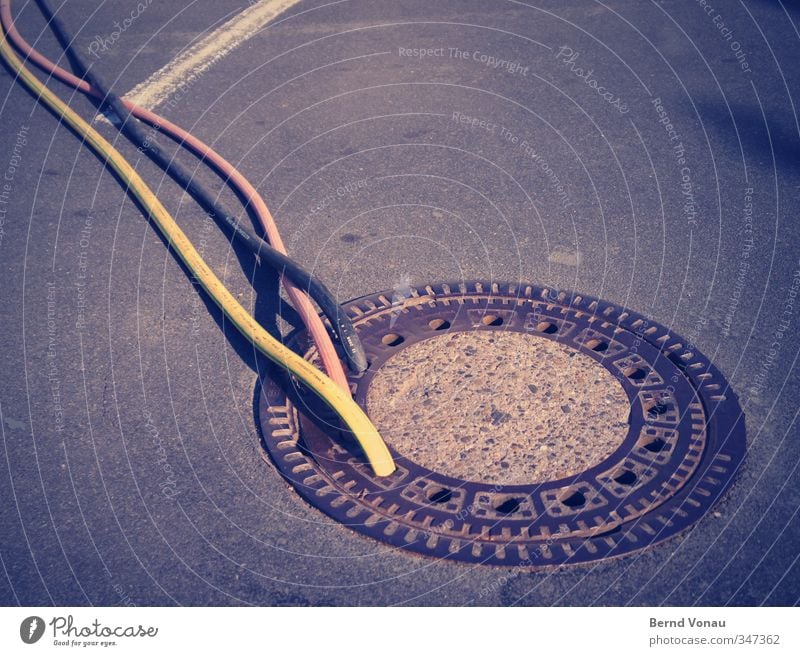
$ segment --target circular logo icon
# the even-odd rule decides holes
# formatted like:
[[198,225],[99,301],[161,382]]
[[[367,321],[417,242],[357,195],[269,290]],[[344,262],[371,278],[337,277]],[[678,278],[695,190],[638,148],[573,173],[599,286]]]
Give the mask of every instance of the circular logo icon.
[[43,635],[45,628],[45,623],[43,619],[37,616],[30,616],[22,621],[20,628],[20,636],[23,642],[27,644],[32,644],[38,641]]

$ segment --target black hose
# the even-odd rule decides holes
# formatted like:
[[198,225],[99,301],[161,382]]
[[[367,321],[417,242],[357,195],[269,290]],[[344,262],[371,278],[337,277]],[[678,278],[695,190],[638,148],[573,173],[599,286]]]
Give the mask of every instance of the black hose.
[[63,22],[50,7],[48,0],[37,0],[41,10],[79,75],[104,96],[99,102],[114,112],[121,122],[120,131],[141,151],[145,153],[191,195],[205,211],[223,227],[229,229],[234,237],[262,262],[267,264],[290,280],[299,288],[307,291],[329,321],[344,351],[349,367],[358,374],[365,371],[368,365],[363,346],[350,319],[324,284],[295,261],[271,246],[268,242],[247,230],[217,202],[205,186],[195,180],[190,172],[178,162],[168,157],[154,141],[152,137],[145,133],[120,98],[98,73],[91,70],[73,45],[74,40]]

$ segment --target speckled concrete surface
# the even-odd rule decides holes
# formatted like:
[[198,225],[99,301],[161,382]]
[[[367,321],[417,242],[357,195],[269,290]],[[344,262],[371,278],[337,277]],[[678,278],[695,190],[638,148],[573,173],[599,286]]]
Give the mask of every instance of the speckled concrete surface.
[[619,446],[626,436],[629,406],[628,398],[614,376],[591,358],[568,347],[540,337],[513,332],[473,331],[437,336],[401,350],[378,371],[367,393],[368,411],[384,438],[405,456],[433,470],[454,477],[494,484],[522,484],[571,476],[603,460]]

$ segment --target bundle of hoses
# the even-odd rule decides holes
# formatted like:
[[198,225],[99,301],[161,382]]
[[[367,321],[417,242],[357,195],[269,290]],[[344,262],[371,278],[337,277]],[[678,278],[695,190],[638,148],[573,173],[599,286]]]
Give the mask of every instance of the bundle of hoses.
[[[48,0],[37,0],[54,32],[80,74],[104,106],[115,114],[119,120],[121,132],[163,169],[180,185],[189,192],[210,215],[231,231],[234,237],[260,259],[285,275],[298,289],[306,289],[328,318],[339,338],[350,367],[359,374],[367,368],[365,353],[351,321],[322,282],[307,272],[283,252],[276,249],[262,239],[250,233],[214,200],[214,196],[177,161],[168,157],[158,145],[154,136],[146,134],[140,127],[123,101],[86,62],[74,46],[74,39],[62,20],[52,9]],[[330,357],[322,362],[328,369],[330,375],[346,386],[344,374],[333,354],[330,339],[317,342],[318,351]],[[274,226],[273,218],[268,215],[264,217],[264,227]],[[175,137],[182,138],[186,136],[181,129]],[[229,164],[223,174],[228,174],[233,167]],[[304,320],[308,324],[308,319],[300,313]]]
[[[16,54],[10,44],[10,39],[24,56],[51,74],[83,92],[110,103],[115,100],[138,118],[160,128],[201,157],[233,184],[259,217],[274,249],[285,252],[274,222],[263,200],[248,181],[223,158],[202,142],[161,117],[102,91],[55,65],[33,49],[15,29],[10,10],[10,0],[0,0],[0,56],[22,84],[77,134],[126,185],[127,189],[139,202],[175,252],[213,300],[238,329],[258,350],[291,373],[316,394],[337,414],[357,439],[376,474],[382,476],[392,473],[395,467],[392,457],[377,430],[366,415],[350,396],[343,370],[323,324],[304,293],[286,280],[287,291],[304,320],[318,348],[330,378],[270,335],[238,302],[211,270],[169,213],[134,169],[110,143],[33,75]],[[216,215],[221,213],[217,207],[201,195],[201,204]],[[227,213],[223,213],[237,234],[242,239],[238,224]],[[284,267],[288,273],[292,264],[290,260],[274,260],[278,267]],[[342,327],[338,305],[333,318],[337,328]],[[126,110],[119,118],[125,123],[133,124]],[[262,258],[268,252],[260,242],[255,242]],[[53,17],[45,0],[43,9]],[[312,278],[305,273],[304,286]],[[177,177],[186,173],[178,170]]]

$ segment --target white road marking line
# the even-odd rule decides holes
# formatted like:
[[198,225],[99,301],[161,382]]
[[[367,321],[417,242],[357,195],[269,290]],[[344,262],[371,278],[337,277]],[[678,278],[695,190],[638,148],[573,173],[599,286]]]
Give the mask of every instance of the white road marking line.
[[167,99],[180,87],[190,85],[201,74],[233,50],[251,37],[274,18],[301,0],[260,0],[241,12],[182,53],[171,62],[134,87],[129,93],[123,94],[125,98],[142,107],[152,110]]

